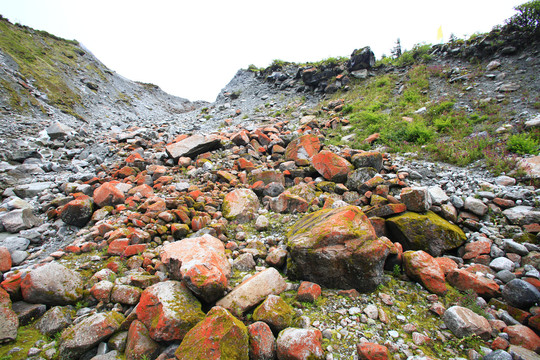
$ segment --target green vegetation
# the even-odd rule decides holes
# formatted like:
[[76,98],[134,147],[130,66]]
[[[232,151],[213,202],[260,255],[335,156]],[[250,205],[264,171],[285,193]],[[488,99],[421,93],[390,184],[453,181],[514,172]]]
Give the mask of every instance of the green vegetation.
[[507,143],[507,150],[514,153],[523,155],[526,154],[537,154],[539,145],[538,136],[536,138],[531,134],[522,133],[520,134],[516,134],[509,137]]
[[[351,134],[356,135],[346,144],[354,148],[366,150],[373,146],[385,145],[389,151],[404,152],[415,152],[432,159],[463,166],[482,159],[494,175],[516,171],[516,155],[537,154],[540,141],[540,132],[534,130],[508,136],[505,132],[494,131],[510,116],[516,115],[505,109],[506,99],[501,102],[471,100],[473,106],[463,107],[457,94],[464,92],[465,84],[458,82],[448,83],[450,90],[442,97],[434,99],[429,93],[433,83],[451,78],[451,68],[429,63],[430,45],[417,45],[413,50],[403,53],[398,59],[384,58],[378,63],[397,66],[409,65],[402,76],[394,72],[384,73],[366,80],[352,80],[348,92],[339,92],[327,100],[345,99],[345,104],[340,114],[349,121],[349,126],[341,126],[329,131],[328,142],[335,145],[344,144],[343,136]],[[466,70],[470,80],[483,76],[485,65],[478,64]],[[376,132],[380,135],[374,144],[367,144],[363,140]]]
[[0,21],[0,46],[19,66],[20,73],[27,79],[35,79],[34,85],[41,91],[47,94],[49,102],[67,113],[80,118],[76,111],[77,107],[81,106],[81,97],[76,91],[68,86],[64,78],[62,69],[67,68],[76,69],[80,57],[85,53],[77,46],[77,42],[62,39],[42,31],[35,31],[26,27],[11,24],[3,17]]
[[540,1],[534,0],[535,1],[530,1],[515,7],[518,12],[519,13],[507,20],[507,25],[512,28],[516,28],[521,31],[532,32],[538,32],[540,29]]
[[405,51],[398,57],[384,57],[376,62],[376,67],[384,65],[391,65],[399,67],[409,66],[414,64],[423,63],[427,63],[431,58],[430,54],[431,52],[431,44],[416,44],[411,50]]

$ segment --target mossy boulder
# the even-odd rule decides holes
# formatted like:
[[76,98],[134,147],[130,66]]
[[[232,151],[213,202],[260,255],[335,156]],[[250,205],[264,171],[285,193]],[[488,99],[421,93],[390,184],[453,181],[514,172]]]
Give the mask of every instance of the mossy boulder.
[[217,305],[225,308],[237,316],[241,316],[247,311],[252,309],[264,300],[267,296],[272,294],[277,295],[286,290],[287,285],[284,279],[278,271],[274,268],[268,268],[256,274],[245,280],[222,299],[217,302]]
[[21,284],[22,295],[24,300],[31,303],[40,303],[48,305],[63,305],[72,304],[83,298],[83,282],[81,276],[75,271],[71,270],[56,262],[51,262],[29,272],[23,280]]
[[244,223],[254,219],[256,213],[260,205],[257,195],[251,189],[236,189],[225,196],[222,207],[222,212],[224,217],[229,220],[236,220],[241,223]]
[[335,209],[323,209],[305,216],[289,229],[287,234],[289,255],[288,269],[290,277],[314,282],[327,287],[348,289],[355,288],[364,292],[372,291],[381,283],[385,260],[390,253],[396,251],[394,246],[386,237],[377,238],[375,231],[369,220],[360,208],[356,206],[347,206]]
[[82,195],[75,199],[71,201],[62,207],[61,212],[61,218],[66,224],[81,227],[85,226],[91,218],[93,213],[93,203],[92,198],[86,195]]
[[156,341],[167,341],[182,340],[187,332],[200,321],[204,318],[204,314],[201,309],[201,304],[183,283],[170,280],[153,285],[146,289],[142,294],[139,303],[136,308],[137,317],[148,329],[151,338]]
[[81,355],[115,333],[120,327],[125,318],[121,313],[112,311],[107,313],[97,313],[89,317],[66,329],[62,334],[60,339],[59,356],[59,360],[65,360],[80,359]]
[[440,256],[443,252],[454,249],[462,245],[466,240],[466,235],[459,227],[450,223],[431,211],[429,211],[424,214],[410,212],[406,212],[398,216],[388,218],[386,222],[390,235],[393,240],[398,241],[402,244],[405,250],[423,250],[433,256]]
[[249,336],[247,328],[241,321],[236,318],[228,311],[222,307],[216,306],[209,311],[205,319],[199,323],[189,331],[175,353],[176,358],[183,360],[249,360]]
[[253,313],[253,320],[258,321],[262,321],[268,324],[275,333],[278,333],[282,330],[293,325],[294,317],[294,311],[281,297],[274,295],[269,295],[266,300],[255,309]]
[[222,242],[218,239],[208,234],[198,237],[185,239],[165,245],[161,253],[161,260],[167,267],[172,278],[176,279],[183,280],[189,289],[206,302],[212,302],[223,296],[227,288],[231,270],[231,266],[225,254],[225,248]]

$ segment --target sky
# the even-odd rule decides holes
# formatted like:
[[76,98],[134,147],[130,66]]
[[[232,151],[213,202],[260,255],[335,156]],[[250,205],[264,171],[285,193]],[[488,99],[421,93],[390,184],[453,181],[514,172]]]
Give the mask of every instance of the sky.
[[398,37],[404,50],[411,49],[415,43],[437,43],[437,31],[442,26],[444,42],[453,34],[462,37],[478,32],[487,32],[514,14],[513,8],[527,0],[455,0],[449,1],[427,0],[397,0],[375,1],[347,0],[271,0],[143,0],[92,0],[0,0],[0,14],[15,23],[19,23],[69,39],[76,39],[109,68],[128,79],[156,84],[168,93],[193,100],[213,101],[240,68],[246,68],[251,64],[261,67],[267,66],[275,59],[297,62],[317,61],[330,57],[349,56],[354,49],[370,45],[378,59],[384,54],[389,55]]

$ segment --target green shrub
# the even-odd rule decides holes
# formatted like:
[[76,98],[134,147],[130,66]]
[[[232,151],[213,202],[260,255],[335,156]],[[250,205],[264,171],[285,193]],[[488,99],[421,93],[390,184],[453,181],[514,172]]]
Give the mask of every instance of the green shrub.
[[444,101],[429,108],[428,113],[430,116],[434,117],[442,114],[447,113],[453,109],[454,103],[455,102],[449,101]]
[[522,133],[510,136],[507,141],[507,150],[514,153],[523,155],[526,154],[538,154],[538,148],[539,144],[537,139],[535,139],[529,134]]
[[344,114],[345,115],[350,113],[353,112],[354,108],[352,105],[348,104],[344,106],[342,110],[342,114]]
[[507,19],[507,24],[512,27],[514,27],[522,31],[526,31],[533,32],[540,30],[540,1],[536,0],[534,1],[530,1],[520,5],[513,8],[519,12],[515,15],[508,20]]

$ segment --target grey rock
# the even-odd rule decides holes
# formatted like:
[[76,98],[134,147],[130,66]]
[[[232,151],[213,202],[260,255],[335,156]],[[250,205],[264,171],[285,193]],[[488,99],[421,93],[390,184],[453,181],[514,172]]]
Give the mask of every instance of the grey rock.
[[498,272],[497,271],[496,278],[498,279],[505,283],[507,283],[515,279],[516,277],[517,276],[510,271],[508,270],[502,270]]
[[457,209],[460,209],[464,207],[464,202],[462,198],[455,195],[452,195],[449,200]]
[[285,188],[282,183],[276,182],[272,182],[265,186],[263,193],[264,195],[272,197],[276,197],[280,195],[280,194],[284,192]]
[[240,271],[250,271],[254,269],[256,265],[252,254],[250,253],[240,254],[234,261],[233,264],[233,268],[234,268]]
[[513,271],[515,267],[515,264],[509,259],[505,257],[499,257],[492,260],[489,265],[491,268],[498,272],[504,270]]
[[503,175],[496,178],[495,181],[496,184],[502,186],[512,186],[516,184],[516,179],[508,176]]
[[505,254],[504,250],[503,250],[496,245],[494,243],[491,248],[490,255],[493,258],[504,257],[505,255]]
[[94,347],[104,340],[108,338],[118,330],[124,318],[121,314],[113,311],[108,313],[98,313],[90,316],[70,327],[63,332],[60,340],[59,355],[59,359],[66,360],[78,359],[88,350]]
[[511,355],[507,352],[503,350],[495,350],[488,354],[483,357],[483,360],[512,360],[512,355]]
[[511,345],[508,349],[508,353],[516,360],[539,360],[540,356],[534,352],[528,349],[515,345]]
[[42,304],[30,304],[23,301],[18,301],[13,303],[12,308],[18,316],[20,326],[24,326],[28,324],[34,320],[41,317],[45,313],[46,309],[46,305]]
[[366,181],[369,180],[378,174],[376,170],[372,168],[367,167],[365,168],[360,168],[355,170],[348,173],[347,178],[346,186],[350,189],[355,190],[359,190]]
[[351,74],[354,78],[359,79],[366,79],[368,76],[368,70],[366,69],[361,69],[363,70],[352,71]]
[[25,301],[33,303],[41,303],[51,305],[62,305],[74,303],[82,298],[83,294],[83,283],[82,279],[78,273],[63,266],[55,262],[50,263],[34,269],[29,272],[23,280],[22,285],[22,296]]
[[17,315],[9,306],[5,305],[0,305],[0,342],[15,340],[17,337],[17,330],[19,326],[19,323]]
[[62,139],[69,135],[71,133],[75,130],[68,126],[57,121],[56,121],[47,128],[47,134],[50,138],[51,140]]
[[26,251],[16,250],[11,253],[12,263],[15,266],[19,265],[25,260],[29,257],[29,253]]
[[168,156],[176,160],[181,157],[193,157],[205,152],[210,151],[216,149],[221,145],[218,137],[211,135],[207,136],[196,134],[178,142],[171,144],[166,146],[166,151]]
[[21,198],[29,198],[40,195],[44,191],[54,186],[54,182],[36,182],[34,183],[15,186],[14,190],[15,194]]
[[0,242],[0,246],[3,246],[7,248],[10,253],[12,253],[15,251],[23,251],[27,249],[30,244],[30,240],[26,238],[15,236],[11,236],[4,239],[4,240]]
[[525,281],[520,279],[514,279],[505,285],[502,291],[502,295],[505,300],[512,306],[528,311],[530,307],[540,302],[540,291],[537,290],[536,287]]
[[[446,202],[450,199],[444,190],[439,186],[430,186],[429,188],[428,186],[428,191],[431,197],[431,200],[433,204],[438,205],[442,204]],[[458,207],[455,203],[454,206]]]
[[38,226],[42,224],[42,220],[33,214],[32,210],[28,209],[19,209],[8,212],[8,214],[1,216],[0,220],[6,230],[11,233],[16,233],[22,230],[29,229],[33,227]]
[[504,242],[504,250],[507,252],[511,253],[515,253],[521,256],[526,256],[529,252],[527,248],[523,245],[514,241],[509,239],[505,239]]
[[68,327],[72,323],[71,310],[67,307],[55,306],[48,310],[35,325],[39,332],[50,337],[54,336],[57,333]]
[[467,308],[459,306],[452,306],[443,313],[443,320],[445,324],[452,332],[457,337],[462,338],[475,334],[485,340],[490,339],[491,327],[487,319],[475,313],[471,310]]
[[117,350],[113,350],[111,351],[104,354],[98,355],[97,355],[91,358],[91,360],[119,360],[123,358]]
[[504,210],[503,213],[511,224],[518,225],[526,225],[534,223],[540,222],[540,211],[536,211],[533,207],[529,206],[515,206],[515,207]]
[[285,281],[279,272],[273,268],[269,268],[252,276],[248,279],[239,285],[223,298],[216,303],[216,305],[224,307],[236,316],[240,316],[248,310],[253,308],[266,298],[270,294],[278,295],[287,288]]
[[525,127],[528,128],[533,128],[540,127],[540,115],[537,115],[536,117],[532,119],[525,122]]
[[370,69],[375,63],[375,57],[369,46],[363,48],[352,51],[351,58],[349,62],[348,67],[349,72],[355,71],[363,69]]
[[467,197],[465,200],[464,204],[464,208],[479,216],[483,216],[487,213],[488,207],[481,200],[471,197]]
[[493,60],[486,66],[486,70],[491,71],[495,70],[497,68],[501,65],[499,61],[495,60]]

